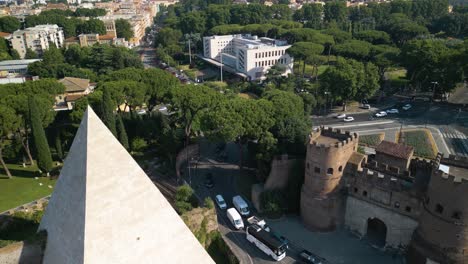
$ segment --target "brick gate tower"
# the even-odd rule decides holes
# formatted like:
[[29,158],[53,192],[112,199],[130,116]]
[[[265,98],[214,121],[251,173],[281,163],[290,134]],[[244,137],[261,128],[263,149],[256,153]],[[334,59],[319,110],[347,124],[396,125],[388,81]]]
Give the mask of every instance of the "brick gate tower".
[[442,158],[440,154],[434,163],[433,170],[424,202],[422,213],[419,220],[419,226],[414,233],[411,243],[408,256],[408,263],[420,264],[431,263],[435,263],[464,264],[468,263],[468,158],[452,156],[448,158]]
[[357,150],[358,140],[358,135],[355,133],[343,132],[329,128],[321,128],[310,135],[310,140],[307,149],[304,183],[301,190],[301,217],[304,225],[311,230],[322,231],[332,231],[343,222],[344,212],[344,202],[345,200],[340,192],[340,183],[343,173],[345,167],[352,154]]

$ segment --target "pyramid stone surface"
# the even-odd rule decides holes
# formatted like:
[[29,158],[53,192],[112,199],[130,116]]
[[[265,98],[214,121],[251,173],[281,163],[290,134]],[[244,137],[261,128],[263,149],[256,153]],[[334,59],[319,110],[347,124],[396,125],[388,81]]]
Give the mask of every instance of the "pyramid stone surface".
[[103,263],[214,263],[207,253],[164,197],[138,165],[91,109],[88,107],[72,145],[39,228],[47,230],[47,243],[44,255],[44,263]]

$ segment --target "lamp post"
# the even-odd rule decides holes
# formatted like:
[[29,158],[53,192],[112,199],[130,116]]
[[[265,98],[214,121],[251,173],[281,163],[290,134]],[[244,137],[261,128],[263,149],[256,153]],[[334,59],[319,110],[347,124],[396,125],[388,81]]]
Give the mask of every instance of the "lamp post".
[[221,62],[220,71],[220,81],[223,82],[223,54],[224,53],[220,52],[220,64]]

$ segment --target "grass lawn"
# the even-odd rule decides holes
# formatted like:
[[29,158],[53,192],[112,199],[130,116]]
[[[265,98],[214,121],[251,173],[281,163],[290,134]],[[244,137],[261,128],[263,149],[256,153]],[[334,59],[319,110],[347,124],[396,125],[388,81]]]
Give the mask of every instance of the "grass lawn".
[[[14,175],[12,179],[8,179],[2,168],[0,171],[0,212],[5,211],[46,196],[52,193],[53,189],[48,187],[50,185],[54,187],[56,180],[51,180],[45,177],[40,177],[38,171],[36,166],[23,168],[21,165],[9,164],[8,166],[12,175]],[[36,181],[34,177],[39,177]],[[41,182],[43,186],[39,186]]]
[[393,69],[386,72],[386,75],[392,87],[399,87],[404,86],[404,85],[409,83],[409,80],[406,79],[406,69]]
[[380,134],[376,134],[364,135],[359,137],[359,143],[360,145],[369,146],[377,146],[382,141],[384,137],[384,133],[378,133]]
[[[295,66],[293,70],[295,74],[302,75],[303,66],[301,61],[300,65],[296,63],[294,66]],[[313,66],[311,65],[306,65],[305,74],[308,76],[312,76],[313,70]],[[318,68],[318,74],[319,76],[325,72],[325,70],[330,66],[326,65],[320,65]]]
[[397,137],[399,138],[403,137],[404,143],[408,145],[413,146],[415,150],[415,155],[420,157],[427,158],[433,158],[437,155],[437,151],[438,151],[431,133],[425,129],[421,129],[419,130],[412,130],[404,131]]

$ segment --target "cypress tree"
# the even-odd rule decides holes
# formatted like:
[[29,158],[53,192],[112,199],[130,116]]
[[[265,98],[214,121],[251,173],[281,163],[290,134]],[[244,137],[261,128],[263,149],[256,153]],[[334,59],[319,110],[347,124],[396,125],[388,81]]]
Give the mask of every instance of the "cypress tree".
[[33,137],[37,160],[38,167],[42,170],[48,173],[52,170],[53,164],[52,158],[50,150],[42,123],[39,113],[38,107],[34,97],[30,96],[28,99],[30,122],[30,126],[32,130]]
[[105,88],[103,92],[102,105],[102,119],[103,123],[107,126],[114,136],[117,137],[116,124],[114,113],[115,108],[114,105],[110,92],[108,88]]
[[124,125],[122,119],[120,115],[117,115],[117,125],[118,139],[120,142],[124,147],[124,148],[128,150],[129,149],[129,145],[128,138]]

